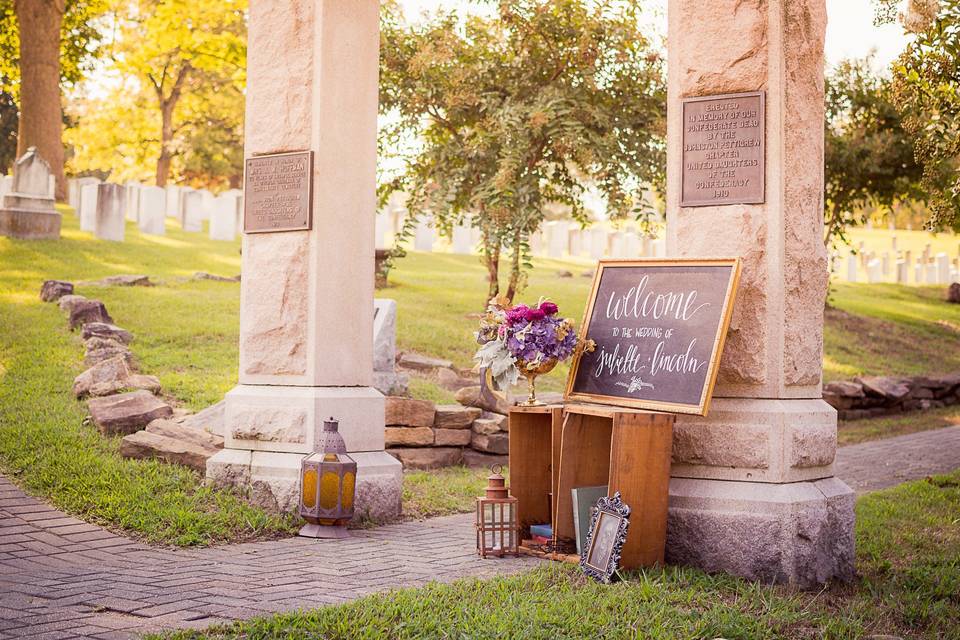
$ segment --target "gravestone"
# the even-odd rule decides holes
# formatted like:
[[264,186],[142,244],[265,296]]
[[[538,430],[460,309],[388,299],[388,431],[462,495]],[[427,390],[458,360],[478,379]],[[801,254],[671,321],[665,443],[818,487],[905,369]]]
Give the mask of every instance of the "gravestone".
[[937,274],[937,284],[950,284],[950,263],[949,256],[945,253],[937,253],[935,259]]
[[2,175],[0,178],[0,198],[1,198],[12,190],[13,180],[13,176],[6,175]]
[[201,195],[201,212],[202,220],[207,221],[210,219],[214,207],[215,195],[205,188],[198,191]]
[[129,181],[124,184],[125,190],[126,214],[126,219],[134,222],[138,221],[139,213],[140,199],[139,194],[141,187],[140,183],[135,181]]
[[182,227],[184,231],[191,232],[203,232],[203,227],[204,214],[203,207],[203,195],[201,191],[191,190],[182,192]]
[[580,228],[569,229],[568,233],[567,250],[571,257],[579,257],[582,251],[582,232]]
[[85,177],[76,179],[76,193],[77,203],[75,206],[75,215],[82,220],[83,208],[83,200],[82,196],[84,188],[90,185],[96,185],[100,183],[100,179],[93,177]]
[[553,221],[545,223],[544,230],[547,246],[547,255],[552,258],[561,258],[567,247],[569,239],[568,235],[569,227],[568,223],[561,221]]
[[97,202],[99,191],[99,183],[81,186],[80,205],[79,216],[80,214],[80,230],[92,233],[95,229]]
[[163,187],[145,186],[139,189],[138,226],[142,233],[154,235],[165,235],[165,209],[167,192]]
[[213,202],[213,207],[210,216],[209,235],[212,240],[233,241],[236,235],[237,215],[238,199],[230,195],[222,195],[215,198]]
[[896,260],[896,282],[900,284],[907,284],[909,270],[909,266],[907,262],[902,259]]
[[0,200],[0,235],[23,239],[48,239],[60,237],[61,215],[56,211],[53,197],[50,192],[50,178],[52,177],[48,163],[41,158],[35,147],[30,147],[27,151],[15,164],[11,188]]
[[[854,573],[854,493],[833,474],[837,428],[837,412],[822,399],[823,312],[829,277],[823,235],[824,77],[825,0],[714,1],[706,11],[702,0],[668,0],[667,236],[669,255],[680,257],[738,256],[744,265],[711,409],[706,417],[680,415],[675,422],[666,561],[736,574],[754,580],[812,586],[834,578],[851,579]],[[684,138],[688,128],[718,134],[698,144],[709,144],[717,180],[741,180],[739,160],[751,162],[742,167],[761,171],[765,190],[750,192],[751,203],[727,204],[725,193],[701,206],[683,206]],[[685,119],[682,114],[684,99],[701,99],[703,118]],[[742,93],[763,94],[763,112],[748,102],[729,98]],[[747,153],[762,143],[763,159]]]
[[590,230],[590,258],[597,259],[603,258],[606,254],[608,249],[608,233],[605,229],[595,228]]
[[403,395],[407,392],[408,377],[396,372],[396,301],[389,299],[374,299],[374,305],[373,344],[374,354],[373,369],[374,387],[385,395]]
[[470,254],[472,250],[470,227],[463,225],[456,225],[452,231],[452,251],[456,254]]
[[110,183],[103,183],[97,186],[98,190],[95,211],[93,233],[98,239],[123,242],[125,234],[125,218],[127,189],[121,185]]
[[882,265],[880,260],[874,258],[869,261],[867,265],[867,275],[868,283],[877,283],[882,281]]
[[418,221],[414,235],[414,250],[419,251],[432,252],[435,239],[435,230],[425,221]]
[[165,188],[165,216],[171,218],[180,219],[181,191],[180,187],[173,185],[167,185]]

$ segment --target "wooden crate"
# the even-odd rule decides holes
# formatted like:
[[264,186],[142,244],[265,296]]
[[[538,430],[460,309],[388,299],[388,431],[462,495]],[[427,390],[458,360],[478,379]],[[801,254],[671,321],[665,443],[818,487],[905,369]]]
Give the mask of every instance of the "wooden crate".
[[[609,485],[609,495],[619,491],[623,500],[632,510],[627,541],[622,552],[621,566],[628,569],[662,563],[665,540],[673,424],[674,416],[662,413],[581,403],[540,407],[516,407],[510,411],[510,459],[511,493],[518,498],[518,514],[523,526],[539,522],[552,522],[555,542],[572,542],[574,538],[572,488],[585,486]],[[548,492],[553,494],[553,514],[547,511],[548,502],[542,497]]]

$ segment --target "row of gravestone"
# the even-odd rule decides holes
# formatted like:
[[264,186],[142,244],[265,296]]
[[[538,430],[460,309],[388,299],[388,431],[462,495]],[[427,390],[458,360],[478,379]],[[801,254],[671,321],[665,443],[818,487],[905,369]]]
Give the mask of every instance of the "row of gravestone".
[[209,237],[214,240],[233,241],[241,227],[242,209],[242,190],[231,189],[217,196],[206,190],[170,185],[166,187],[146,186],[132,181],[123,185],[100,181],[95,178],[68,179],[68,201],[79,217],[81,230],[90,232],[100,239],[123,241],[126,220],[137,222],[141,233],[159,235],[165,234],[167,218],[177,220],[186,232],[202,232],[204,223],[209,221]]
[[[630,226],[623,230],[612,231],[601,227],[582,229],[579,224],[567,221],[548,221],[529,237],[531,255],[556,259],[575,258],[591,259],[616,258],[664,257],[666,253],[665,239],[658,239],[637,231],[635,227]],[[388,249],[395,245],[397,237],[403,228],[407,210],[402,208],[388,208],[377,215],[375,230],[375,240],[377,249]],[[450,252],[457,254],[471,254],[480,252],[481,234],[479,230],[466,225],[455,225],[448,239]],[[413,231],[412,248],[417,251],[432,252],[438,250],[440,238],[437,230],[426,220],[418,222]]]
[[[851,253],[846,256],[845,279],[849,282],[857,282],[860,275],[865,274],[868,283],[893,282],[900,284],[931,285],[945,285],[960,281],[960,246],[956,257],[951,258],[946,252],[932,253],[931,244],[927,243],[922,253],[914,259],[912,250],[898,251],[897,246],[897,238],[894,234],[892,238],[892,250],[879,253],[865,249],[863,241],[859,246],[856,254]],[[831,257],[831,271],[835,271],[841,255],[834,253]]]

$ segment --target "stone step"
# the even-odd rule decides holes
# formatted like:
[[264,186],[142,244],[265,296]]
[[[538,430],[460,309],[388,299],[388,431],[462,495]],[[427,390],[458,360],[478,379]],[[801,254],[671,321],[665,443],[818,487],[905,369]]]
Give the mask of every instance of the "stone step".
[[101,433],[106,435],[127,434],[141,430],[154,420],[171,416],[173,412],[171,407],[147,391],[141,390],[105,397],[93,398],[87,403],[93,422]]

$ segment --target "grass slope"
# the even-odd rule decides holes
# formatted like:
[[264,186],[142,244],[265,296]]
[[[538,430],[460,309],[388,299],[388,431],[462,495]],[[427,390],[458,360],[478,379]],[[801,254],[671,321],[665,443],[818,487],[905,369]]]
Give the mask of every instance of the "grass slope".
[[696,570],[674,567],[629,573],[626,581],[607,587],[588,580],[568,564],[548,563],[528,573],[485,581],[473,579],[369,596],[348,604],[263,618],[201,631],[184,631],[163,636],[171,639],[264,640],[269,638],[345,640],[356,638],[400,639],[427,638],[643,638],[647,639],[726,638],[854,639],[876,634],[935,639],[960,637],[960,472],[926,481],[914,482],[859,498],[857,509],[858,580],[850,585],[831,585],[819,592],[798,592],[788,588],[764,586],[721,575],[708,575]]

